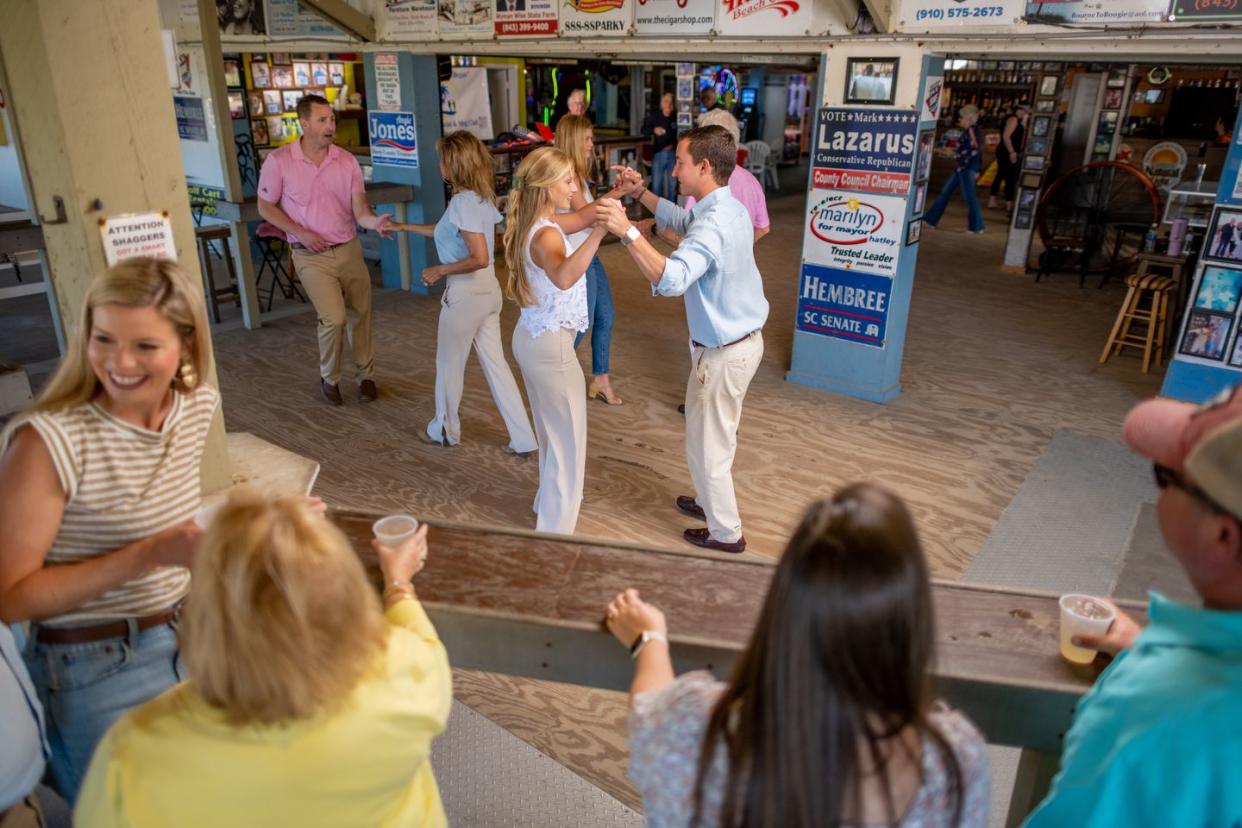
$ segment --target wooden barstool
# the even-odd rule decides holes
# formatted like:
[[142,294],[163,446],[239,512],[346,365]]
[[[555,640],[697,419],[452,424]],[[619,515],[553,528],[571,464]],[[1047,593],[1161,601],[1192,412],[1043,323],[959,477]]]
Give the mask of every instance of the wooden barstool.
[[[240,296],[234,264],[228,248],[228,241],[232,231],[228,225],[217,224],[197,227],[195,233],[198,241],[205,294],[212,312],[213,321],[218,324],[220,320],[218,303],[220,299],[233,299],[240,307]],[[217,240],[221,241],[224,248],[223,260],[229,273],[229,282],[227,286],[216,288],[212,274],[211,257],[211,243]]]
[[[1147,374],[1154,354],[1157,367],[1163,363],[1166,322],[1169,311],[1169,299],[1176,286],[1174,278],[1152,274],[1133,273],[1126,278],[1127,293],[1100,358],[1099,363],[1105,363],[1110,356],[1120,353],[1124,346],[1143,349],[1142,371]],[[1146,298],[1150,300],[1147,305],[1142,304]]]

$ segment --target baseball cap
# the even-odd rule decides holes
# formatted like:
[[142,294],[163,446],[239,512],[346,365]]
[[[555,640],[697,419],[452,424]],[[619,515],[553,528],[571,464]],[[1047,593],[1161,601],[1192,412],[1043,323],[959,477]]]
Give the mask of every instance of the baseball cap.
[[1229,389],[1214,400],[1202,406],[1168,399],[1155,399],[1139,404],[1127,416],[1124,426],[1125,439],[1134,450],[1158,464],[1188,475],[1198,487],[1216,502],[1236,516],[1242,516],[1242,384]]

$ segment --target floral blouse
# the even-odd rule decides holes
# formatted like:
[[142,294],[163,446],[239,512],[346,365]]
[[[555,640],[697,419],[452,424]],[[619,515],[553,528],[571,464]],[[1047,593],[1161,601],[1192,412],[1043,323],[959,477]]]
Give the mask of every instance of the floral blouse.
[[[630,718],[630,773],[643,799],[647,825],[659,828],[688,827],[693,816],[693,791],[707,719],[725,686],[704,670],[683,675],[667,687],[636,696]],[[987,824],[990,801],[990,773],[983,738],[964,715],[939,705],[930,715],[930,720],[952,747],[962,772],[964,789],[960,827],[981,828]],[[923,783],[899,825],[903,828],[946,828],[953,825],[953,803],[949,795],[949,778],[944,756],[933,741],[925,739],[922,747]],[[717,826],[728,762],[722,748],[717,750],[704,785],[702,825]]]

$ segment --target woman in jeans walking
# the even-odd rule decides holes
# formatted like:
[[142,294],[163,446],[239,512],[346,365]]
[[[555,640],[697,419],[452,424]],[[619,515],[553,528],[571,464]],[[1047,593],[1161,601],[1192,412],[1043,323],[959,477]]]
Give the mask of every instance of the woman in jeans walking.
[[922,219],[928,227],[935,228],[955,190],[960,186],[968,209],[968,230],[974,234],[984,233],[984,222],[976,191],[976,181],[982,170],[981,157],[981,141],[977,124],[979,113],[977,106],[965,105],[959,111],[959,125],[961,130],[955,155],[956,169],[944,186],[934,203]]

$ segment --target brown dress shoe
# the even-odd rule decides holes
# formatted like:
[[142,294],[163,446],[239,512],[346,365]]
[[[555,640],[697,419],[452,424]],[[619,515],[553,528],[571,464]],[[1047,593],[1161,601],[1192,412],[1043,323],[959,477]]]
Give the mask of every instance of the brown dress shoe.
[[676,506],[683,513],[701,520],[705,520],[705,512],[702,507],[698,505],[696,499],[693,497],[683,495],[676,498]]
[[745,551],[746,543],[744,536],[739,538],[737,542],[724,542],[713,539],[710,535],[710,530],[706,528],[692,528],[684,531],[683,536],[685,540],[699,547],[723,552],[737,554]]
[[364,379],[359,386],[359,401],[364,403],[376,400],[378,396],[378,390],[374,381],[370,379]]
[[338,385],[332,384],[325,379],[321,379],[321,391],[322,395],[327,402],[332,405],[339,406],[343,404],[343,400]]

